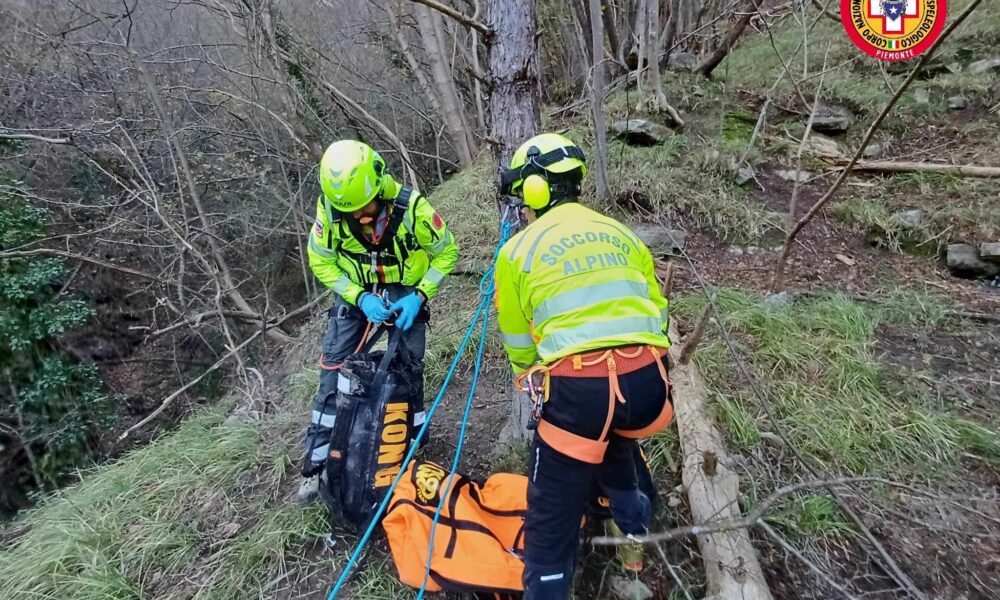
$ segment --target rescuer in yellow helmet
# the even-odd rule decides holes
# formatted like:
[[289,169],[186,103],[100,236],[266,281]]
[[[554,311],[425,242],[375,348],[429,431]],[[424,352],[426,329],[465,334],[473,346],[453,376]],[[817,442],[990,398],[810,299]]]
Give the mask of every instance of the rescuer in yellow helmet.
[[[367,144],[345,139],[329,145],[321,160],[319,177],[323,193],[317,201],[316,219],[309,233],[308,250],[309,266],[317,278],[334,292],[336,299],[330,311],[322,348],[320,385],[305,440],[304,480],[297,495],[302,503],[317,497],[320,472],[329,450],[328,440],[335,421],[338,370],[345,357],[359,348],[371,324],[378,325],[395,316],[395,325],[405,331],[402,339],[413,358],[422,364],[425,348],[425,325],[428,319],[426,303],[437,294],[439,286],[456,264],[459,251],[452,234],[425,197],[407,187],[402,187],[387,173],[384,159]],[[413,426],[421,426],[425,418],[422,407],[416,407]]]
[[525,599],[568,600],[576,561],[579,528],[595,476],[609,502],[614,523],[626,534],[645,533],[651,514],[651,499],[639,489],[636,469],[646,465],[635,461],[638,440],[667,427],[673,415],[667,371],[667,305],[654,274],[653,259],[647,247],[624,224],[577,203],[586,169],[584,153],[565,136],[549,133],[531,138],[514,153],[509,167],[500,177],[501,194],[521,197],[530,224],[503,246],[496,261],[498,326],[520,388],[530,392],[539,422],[532,442],[525,538]]

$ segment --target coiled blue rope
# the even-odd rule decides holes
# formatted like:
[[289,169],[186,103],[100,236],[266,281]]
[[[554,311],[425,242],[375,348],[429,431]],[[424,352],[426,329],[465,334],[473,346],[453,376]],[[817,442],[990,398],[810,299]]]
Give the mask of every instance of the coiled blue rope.
[[[464,417],[455,459],[457,463],[464,438],[472,395],[477,381],[485,345],[490,300],[494,291],[493,271],[491,267],[481,278],[479,286],[481,297],[479,304],[466,330],[439,391],[427,412],[426,419],[412,442],[397,474],[387,492],[328,595],[326,600],[334,600],[345,585],[350,574],[371,537],[392,497],[394,491],[402,478],[429,426],[433,417],[445,394],[466,348],[478,323],[483,322],[473,381]],[[494,251],[494,259],[511,234],[513,227],[510,223],[502,222],[500,239]],[[429,572],[429,561],[418,597],[422,597]],[[433,523],[435,527],[441,510],[440,503]],[[430,538],[433,545],[433,527]]]

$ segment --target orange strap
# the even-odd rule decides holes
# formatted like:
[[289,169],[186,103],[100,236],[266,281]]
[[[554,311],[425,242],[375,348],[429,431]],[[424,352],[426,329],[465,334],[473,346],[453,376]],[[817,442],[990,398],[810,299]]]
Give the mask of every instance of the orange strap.
[[319,366],[321,370],[333,371],[341,369],[342,363],[334,365],[329,365],[325,363],[323,354],[321,353],[319,361]]
[[[364,345],[368,338],[372,328],[372,323],[369,321],[358,344],[353,353],[357,353]],[[329,365],[324,361],[323,354],[320,355],[319,366],[321,370],[333,371],[341,368],[342,364],[333,365]]]
[[[668,426],[674,416],[669,391],[671,385],[666,368],[662,360],[662,349],[647,346],[638,348],[635,352],[626,353],[618,349],[609,350],[585,361],[581,355],[575,355],[566,358],[571,359],[574,369],[578,370],[605,362],[609,384],[608,410],[605,425],[597,440],[580,436],[552,424],[543,418],[538,423],[537,433],[546,444],[563,454],[580,461],[592,464],[601,464],[608,445],[607,439],[613,419],[616,401],[625,403],[618,375],[618,365],[614,357],[615,353],[629,360],[638,358],[641,353],[648,349],[666,386],[666,397],[661,412],[654,421],[645,427],[634,430],[614,429],[615,433],[630,439],[638,439],[648,437]],[[546,376],[546,399],[547,401],[548,383]]]
[[645,427],[633,430],[615,429],[615,433],[624,437],[632,439],[639,439],[649,437],[667,427],[673,418],[673,411],[672,404],[670,400],[670,391],[671,383],[665,366],[660,355],[651,348],[658,368],[659,373],[665,384],[666,390],[666,396],[661,412],[655,420]]
[[[617,371],[621,374],[631,373],[647,366],[652,363],[656,353],[664,354],[667,350],[663,348],[654,349],[648,346],[626,346],[567,356],[544,368],[554,375],[564,377],[598,377],[607,376],[610,364],[609,359],[615,363]],[[646,355],[648,348],[653,354]]]
[[537,431],[538,436],[549,446],[568,457],[590,464],[601,464],[609,442],[596,440],[577,435],[551,424],[548,420],[543,419],[538,422]]

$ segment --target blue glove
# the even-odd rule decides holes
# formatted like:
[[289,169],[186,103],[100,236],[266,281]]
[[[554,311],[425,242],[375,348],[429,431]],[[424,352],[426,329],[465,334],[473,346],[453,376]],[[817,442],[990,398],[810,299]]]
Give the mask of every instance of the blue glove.
[[409,330],[412,326],[421,308],[423,301],[417,293],[413,292],[397,301],[390,306],[389,310],[394,313],[400,313],[396,320],[396,326],[405,331]]
[[360,298],[358,305],[370,322],[377,325],[382,323],[391,317],[391,311],[387,309],[381,298],[371,293],[366,292]]

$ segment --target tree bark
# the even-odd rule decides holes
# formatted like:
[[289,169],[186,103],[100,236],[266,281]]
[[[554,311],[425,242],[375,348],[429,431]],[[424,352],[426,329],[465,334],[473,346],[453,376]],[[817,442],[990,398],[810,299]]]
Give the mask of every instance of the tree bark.
[[[500,167],[508,165],[514,150],[522,143],[538,132],[540,125],[540,93],[537,39],[537,17],[534,0],[487,0],[487,21],[492,32],[489,59],[489,72],[492,83],[490,95],[490,138],[495,162]],[[529,402],[525,393],[513,393],[511,411],[504,429],[507,442],[527,441],[530,437],[527,427],[530,416]],[[507,215],[510,220],[519,219],[519,215]]]
[[515,148],[536,133],[540,126],[540,98],[538,48],[536,34],[538,21],[533,0],[487,0],[487,21],[493,33],[489,59],[489,74],[493,85],[490,95],[490,141],[493,146],[494,158],[499,165],[507,165]]
[[591,79],[592,105],[595,139],[594,163],[596,175],[596,196],[599,206],[608,200],[609,194],[609,188],[607,176],[606,143],[606,128],[603,108],[605,91],[604,46],[603,19],[594,18],[595,13],[601,10],[601,0],[588,0],[591,14],[590,24],[591,28],[592,55],[593,59]]
[[[580,79],[585,82],[590,78],[587,72],[587,67],[593,64],[592,46],[589,42],[590,30],[590,23],[584,14],[582,6],[590,0],[579,0],[573,2],[573,10],[577,17],[572,23],[573,33],[579,48],[578,55],[582,57]],[[568,68],[566,72],[572,77],[576,77],[578,73],[574,73],[572,68]],[[571,66],[574,62],[568,62]]]
[[660,28],[659,22],[660,0],[647,0],[647,25],[649,38],[647,42],[647,56],[646,61],[651,83],[651,105],[658,111],[663,109],[667,104],[666,98],[662,88],[662,82],[659,68]]
[[610,48],[611,57],[619,57],[621,43],[617,31],[613,10],[606,0],[601,0],[601,16],[603,25],[606,32]]
[[644,71],[646,67],[646,58],[648,42],[648,5],[650,0],[639,0],[635,23],[635,33],[638,40],[636,71],[636,88],[638,99],[638,107],[640,110],[645,102],[642,83]]
[[[480,78],[473,75],[475,100],[477,112],[477,117],[478,131],[479,135],[483,135],[486,130],[485,113],[483,98],[482,82]],[[479,31],[473,28],[471,36],[471,55],[473,64],[471,66],[477,74],[482,74],[482,67],[479,57]],[[474,12],[473,19],[479,19],[481,10],[480,0],[473,0],[474,4]]]
[[454,82],[453,74],[448,64],[443,50],[444,46],[440,29],[440,17],[425,5],[418,5],[414,9],[424,48],[430,67],[435,90],[438,96],[438,105],[441,111],[441,116],[452,140],[461,165],[468,166],[476,154],[475,143],[465,116],[464,106],[458,95]]
[[[738,519],[742,517],[739,505],[739,476],[728,467],[729,462],[721,434],[713,424],[707,408],[707,393],[697,368],[693,363],[681,364],[680,357],[682,350],[676,325],[670,322],[670,338],[675,345],[670,350],[670,373],[673,386],[674,407],[683,459],[682,481],[688,497],[694,524],[707,524],[720,519]],[[697,539],[706,572],[706,577],[712,597],[721,600],[771,600],[771,596],[746,529],[736,529],[701,535]]]
[[584,41],[585,37],[589,35],[592,28],[589,12],[589,0],[574,0],[572,3],[573,11],[576,16],[577,27],[575,29],[580,40],[580,44],[582,52],[588,64],[593,64],[593,50],[592,46]]
[[661,35],[657,62],[660,68],[666,68],[669,61],[669,56],[674,44],[676,38],[677,24],[677,15],[674,9],[670,8],[668,20],[664,27]]
[[[659,64],[660,48],[659,38],[661,29],[659,24],[660,0],[643,0],[637,20],[637,28],[639,36],[639,45],[637,79],[638,110],[646,109],[655,113],[666,112],[677,127],[683,127],[685,124],[679,113],[668,101],[663,91]],[[642,81],[645,72],[647,92],[643,93]]]

